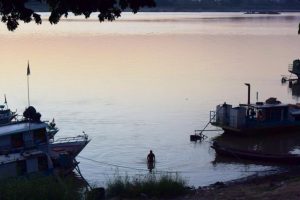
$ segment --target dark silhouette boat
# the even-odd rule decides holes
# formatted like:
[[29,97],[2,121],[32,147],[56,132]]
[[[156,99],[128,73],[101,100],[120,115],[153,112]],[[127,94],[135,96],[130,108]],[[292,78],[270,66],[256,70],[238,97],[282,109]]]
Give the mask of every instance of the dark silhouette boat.
[[244,13],[245,14],[264,14],[275,15],[282,14],[280,12],[276,11],[269,10],[263,11],[255,11],[251,10]]
[[214,142],[211,147],[212,148],[214,149],[216,153],[222,156],[230,157],[235,158],[241,160],[243,159],[256,161],[269,162],[279,164],[300,164],[300,155],[298,154],[279,154],[265,153],[257,151],[251,150],[242,150],[219,144],[218,142]]

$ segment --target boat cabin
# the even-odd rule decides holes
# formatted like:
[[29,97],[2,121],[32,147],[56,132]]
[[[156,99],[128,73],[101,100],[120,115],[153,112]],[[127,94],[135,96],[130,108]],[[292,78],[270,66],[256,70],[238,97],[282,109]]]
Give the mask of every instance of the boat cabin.
[[7,155],[0,155],[0,178],[4,178],[27,175],[34,173],[47,173],[53,169],[53,164],[49,156],[43,152],[42,151],[34,150],[30,150],[32,151],[28,151],[21,153],[14,153]]
[[218,105],[213,115],[211,115],[211,123],[224,129],[236,131],[240,132],[243,131],[248,131],[252,129],[256,131],[260,129],[273,128],[273,129],[280,128],[286,128],[287,126],[295,128],[298,128],[300,124],[300,106],[296,105],[288,104],[283,104],[274,98],[270,98],[265,102],[258,102],[254,104],[240,104],[237,108],[225,103],[222,105]]
[[46,129],[48,125],[47,124],[42,122],[38,123],[26,122],[21,122],[19,123],[12,123],[4,126],[0,126],[0,155],[3,154],[7,154],[11,152],[17,152],[22,150],[31,148],[44,145],[48,143],[48,138],[47,134]]

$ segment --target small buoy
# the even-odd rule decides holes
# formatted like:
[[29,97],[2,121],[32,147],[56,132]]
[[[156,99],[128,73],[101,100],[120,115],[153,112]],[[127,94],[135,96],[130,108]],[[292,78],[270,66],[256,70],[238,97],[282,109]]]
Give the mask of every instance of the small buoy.
[[197,135],[190,135],[190,141],[197,141]]
[[201,137],[201,135],[197,135],[193,134],[195,135],[190,135],[190,141],[198,141],[198,140],[202,141],[204,138],[203,134]]

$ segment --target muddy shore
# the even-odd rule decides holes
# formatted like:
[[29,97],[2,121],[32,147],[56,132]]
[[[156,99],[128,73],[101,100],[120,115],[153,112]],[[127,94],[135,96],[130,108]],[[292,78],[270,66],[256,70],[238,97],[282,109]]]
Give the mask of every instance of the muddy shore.
[[300,199],[300,168],[295,168],[290,171],[267,175],[261,176],[253,176],[242,179],[224,183],[222,182],[218,182],[209,186],[204,187],[200,187],[197,189],[192,190],[186,195],[182,197],[175,199],[182,200],[180,199],[203,200],[217,199],[228,200],[250,200],[254,199],[279,200],[296,200]]

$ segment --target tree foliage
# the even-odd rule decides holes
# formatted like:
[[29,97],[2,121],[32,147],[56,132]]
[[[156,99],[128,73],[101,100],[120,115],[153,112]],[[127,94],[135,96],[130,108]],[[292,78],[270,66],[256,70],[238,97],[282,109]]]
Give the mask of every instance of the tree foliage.
[[[100,22],[107,20],[112,21],[119,17],[120,17],[122,11],[126,9],[130,10],[134,13],[138,12],[140,8],[145,7],[155,7],[155,0],[35,0],[48,6],[51,13],[48,20],[52,24],[58,23],[62,16],[68,17],[68,12],[72,12],[76,15],[84,15],[87,19],[92,12],[99,12],[98,17]],[[31,0],[0,0],[0,11],[1,21],[7,25],[8,30],[13,31],[18,27],[20,21],[27,23],[33,21],[38,24],[42,23],[41,15],[37,14],[35,10],[29,8],[28,3]]]

